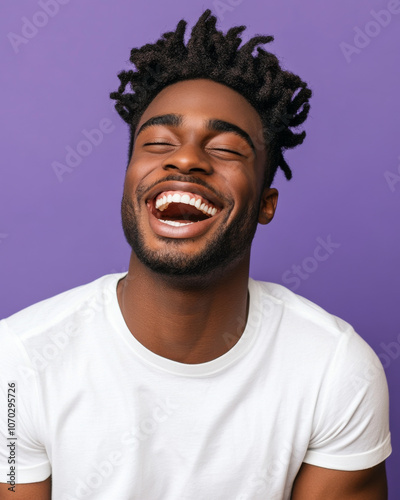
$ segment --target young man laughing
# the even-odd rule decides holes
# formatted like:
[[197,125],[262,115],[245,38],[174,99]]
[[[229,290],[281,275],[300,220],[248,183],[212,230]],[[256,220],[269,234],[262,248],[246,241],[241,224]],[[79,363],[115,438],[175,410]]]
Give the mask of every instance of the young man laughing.
[[[184,41],[185,21],[155,44],[132,50],[131,59],[137,69],[120,73],[121,88],[111,95],[132,133],[122,203],[122,220],[125,236],[132,250],[128,274],[109,275],[31,307],[0,323],[2,397],[7,398],[7,381],[16,382],[19,397],[17,477],[13,492],[8,481],[7,451],[2,448],[0,499],[154,499],[385,500],[387,495],[384,461],[391,452],[386,380],[377,356],[347,323],[279,285],[249,279],[250,248],[258,224],[269,224],[277,207],[278,191],[270,186],[279,166],[290,179],[291,173],[282,152],[303,142],[305,134],[290,130],[306,120],[311,92],[299,77],[281,69],[275,56],[256,46],[270,42],[272,37],[257,36],[239,48],[242,27],[231,28],[225,36],[215,28],[215,18],[206,10],[195,26],[187,45]],[[60,348],[49,362],[37,362],[52,342]],[[9,437],[6,419],[2,422],[3,442]],[[374,377],[366,376],[366,368],[374,366]]]

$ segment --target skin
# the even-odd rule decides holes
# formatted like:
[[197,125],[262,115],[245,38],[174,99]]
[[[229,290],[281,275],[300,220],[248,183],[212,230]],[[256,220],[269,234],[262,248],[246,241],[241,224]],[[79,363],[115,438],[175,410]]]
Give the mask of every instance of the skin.
[[9,484],[4,484],[0,483],[0,500],[51,500],[51,476],[44,481],[35,483],[21,484],[17,484],[15,487],[15,492],[10,491],[8,490]]
[[[184,116],[184,124],[180,126],[153,126],[139,133],[136,138],[133,154],[127,171],[124,192],[135,208],[138,225],[148,248],[164,256],[179,254],[183,258],[192,258],[206,252],[211,240],[233,222],[251,204],[261,200],[256,216],[259,223],[266,224],[273,219],[277,202],[278,192],[268,187],[263,189],[262,184],[267,158],[265,149],[252,149],[243,138],[233,133],[212,132],[203,125],[206,119],[219,119],[236,125],[247,132],[250,137],[257,138],[262,127],[259,115],[241,95],[223,85],[205,80],[194,80],[171,85],[158,94],[141,117],[137,129],[151,117],[174,113]],[[132,253],[127,277],[118,284],[119,303],[127,325],[141,343],[158,355],[184,363],[202,363],[219,357],[230,349],[242,334],[247,316],[247,295],[251,240],[243,254],[224,268],[201,276],[167,276],[153,272]],[[233,207],[223,209],[219,217],[204,234],[194,238],[180,240],[178,244],[156,236],[149,225],[145,195],[137,199],[136,192],[139,186],[142,191],[172,174],[184,180],[195,177],[205,182],[215,191],[221,193],[232,202]],[[146,146],[154,140],[166,142],[173,146],[164,148]],[[224,147],[241,154],[227,154],[218,149]],[[238,331],[238,317],[242,318],[240,331]],[[220,332],[230,333],[223,337]],[[226,338],[234,339],[228,344]],[[140,295],[141,301],[135,300]]]
[[[242,96],[226,86],[207,80],[192,80],[171,85],[158,94],[145,111],[138,124],[137,131],[152,117],[174,113],[184,117],[181,125],[158,125],[149,127],[137,134],[132,157],[127,170],[124,192],[123,214],[125,218],[133,218],[142,239],[146,252],[168,262],[195,262],[201,255],[205,255],[216,238],[240,221],[240,215],[247,212],[255,224],[268,224],[273,218],[277,206],[278,191],[262,184],[268,159],[268,150],[258,142],[262,125],[258,113]],[[204,363],[225,354],[239,339],[244,330],[248,311],[248,283],[251,241],[253,232],[242,229],[247,240],[233,259],[228,259],[218,268],[204,273],[176,275],[154,271],[132,252],[127,276],[119,282],[117,290],[118,301],[127,326],[139,342],[158,355],[183,363]],[[154,232],[149,221],[146,194],[170,175],[175,177],[175,190],[180,183],[187,189],[186,180],[205,184],[216,193],[222,194],[224,203],[220,213],[202,233],[190,238],[162,237]],[[302,464],[293,486],[291,500],[386,500],[387,496],[385,467],[383,463],[373,468],[359,471],[340,471]],[[7,485],[0,485],[0,500],[11,498],[18,500],[50,499],[50,479],[43,482],[17,486],[17,494],[7,492]],[[258,147],[253,150],[243,138],[232,132],[212,131],[205,127],[205,119],[223,120],[243,129]],[[148,145],[153,141],[161,141],[170,145]]]
[[385,463],[383,462],[376,466],[368,469],[357,471],[340,471],[318,467],[307,464],[303,464],[298,474],[294,484],[291,500],[387,500],[388,496]]

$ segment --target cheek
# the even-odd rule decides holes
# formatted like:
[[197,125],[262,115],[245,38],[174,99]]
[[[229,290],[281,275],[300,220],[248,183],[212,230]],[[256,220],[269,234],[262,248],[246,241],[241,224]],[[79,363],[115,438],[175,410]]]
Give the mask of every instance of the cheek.
[[126,172],[125,181],[125,187],[130,188],[137,186],[140,182],[140,181],[144,179],[152,169],[148,162],[144,162],[143,160],[136,158],[138,157],[133,156],[129,165]]
[[159,167],[162,162],[162,156],[158,155],[150,154],[142,152],[143,153],[134,153],[129,164],[128,170],[134,171],[138,178],[143,178],[153,171]]
[[228,186],[229,184],[229,190],[235,197],[238,196],[241,200],[242,198],[246,201],[254,197],[256,197],[259,190],[258,181],[255,175],[253,170],[249,168],[243,168],[243,166],[238,167],[232,166],[232,167],[225,177],[225,181]]
[[129,166],[126,173],[124,183],[124,193],[127,193],[132,191],[132,187],[134,186],[134,176],[133,169]]

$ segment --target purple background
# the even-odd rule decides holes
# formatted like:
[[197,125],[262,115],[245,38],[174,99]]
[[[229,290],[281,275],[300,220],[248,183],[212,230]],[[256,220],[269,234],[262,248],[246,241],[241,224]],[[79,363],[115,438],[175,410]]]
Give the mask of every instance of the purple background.
[[[314,90],[311,114],[305,126],[308,135],[304,144],[286,155],[295,177],[288,183],[279,172],[275,183],[281,194],[274,223],[258,231],[253,249],[251,275],[255,278],[282,283],[306,297],[351,323],[378,353],[385,367],[391,394],[391,424],[394,452],[387,462],[391,500],[400,498],[399,468],[400,400],[398,388],[400,371],[399,272],[400,145],[399,67],[400,13],[382,18],[382,28],[370,12],[396,7],[400,12],[400,2],[392,0],[354,0],[346,2],[233,0],[184,2],[153,0],[142,2],[124,1],[66,0],[46,22],[40,2],[23,0],[0,6],[2,116],[0,210],[0,317],[7,316],[35,302],[108,273],[127,270],[129,251],[121,230],[119,210],[126,159],[128,131],[107,95],[118,87],[117,72],[128,67],[129,49],[156,40],[161,33],[174,29],[180,17],[188,20],[190,27],[205,8],[212,8],[223,30],[238,24],[248,25],[243,41],[256,34],[274,34],[275,42],[266,47],[277,54],[285,68],[298,73]],[[84,138],[83,131],[98,128],[101,120],[109,119],[111,131],[75,168],[58,179],[51,164],[57,161],[65,164],[66,146],[74,148]],[[320,238],[326,241],[329,235],[336,246],[325,261],[312,260]],[[294,285],[292,265],[302,266],[303,277]],[[341,46],[343,41],[356,47],[346,59]],[[25,19],[45,26],[27,32]],[[370,34],[356,40],[361,49],[355,46],[356,28]],[[30,35],[24,43],[14,35]]]

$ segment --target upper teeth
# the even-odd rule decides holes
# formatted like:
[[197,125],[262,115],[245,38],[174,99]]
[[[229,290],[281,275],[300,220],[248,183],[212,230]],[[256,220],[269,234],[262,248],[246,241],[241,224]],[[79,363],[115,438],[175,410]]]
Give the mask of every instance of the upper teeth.
[[155,208],[161,211],[165,210],[171,202],[176,203],[182,203],[194,206],[199,210],[208,215],[213,216],[217,213],[217,209],[208,205],[200,200],[190,196],[189,194],[184,194],[174,193],[173,195],[171,194],[165,195],[156,199]]

